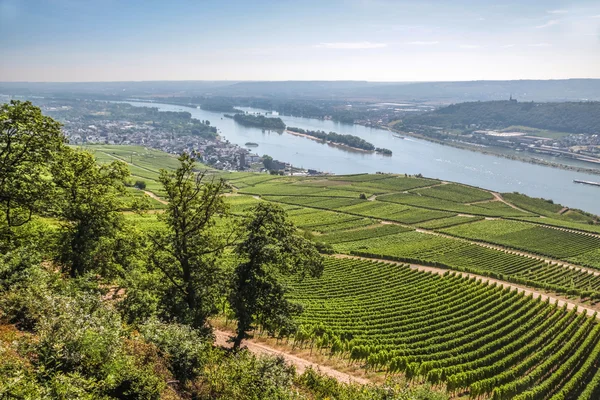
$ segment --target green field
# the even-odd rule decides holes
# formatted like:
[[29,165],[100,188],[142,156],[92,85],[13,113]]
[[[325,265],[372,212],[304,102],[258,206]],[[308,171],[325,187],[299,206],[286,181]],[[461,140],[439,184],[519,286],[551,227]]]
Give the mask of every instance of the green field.
[[468,392],[471,397],[483,396],[495,399],[598,398],[585,396],[586,392],[593,394],[598,392],[597,360],[600,355],[600,327],[596,319],[507,289],[450,274],[444,276],[416,271],[406,267],[356,260],[327,259],[324,275],[319,279],[307,279],[300,283],[292,283],[291,297],[303,306],[305,312],[297,319],[302,325],[294,341],[295,346],[324,348],[374,370],[382,370],[392,374],[403,373],[409,377],[423,379],[434,384],[444,384],[450,393]]

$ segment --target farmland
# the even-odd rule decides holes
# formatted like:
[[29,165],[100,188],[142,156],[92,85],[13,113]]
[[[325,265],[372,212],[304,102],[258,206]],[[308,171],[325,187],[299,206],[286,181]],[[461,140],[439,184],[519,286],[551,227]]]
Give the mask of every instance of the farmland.
[[[212,175],[229,180],[233,192],[225,198],[233,215],[247,214],[260,200],[280,204],[298,228],[310,234],[313,240],[331,246],[333,252],[375,260],[326,257],[324,276],[288,282],[291,299],[303,306],[304,312],[295,318],[300,330],[289,337],[290,345],[299,348],[312,348],[371,371],[395,375],[399,374],[445,388],[451,395],[503,399],[557,398],[592,399],[600,395],[600,374],[596,361],[600,355],[600,328],[596,318],[495,285],[468,279],[456,273],[470,273],[573,298],[591,305],[600,299],[600,273],[593,273],[594,268],[600,269],[600,237],[594,235],[600,228],[590,216],[575,210],[568,215],[562,206],[516,194],[507,194],[499,198],[487,190],[426,178],[387,174],[320,177],[283,177],[270,174],[220,173]],[[156,216],[128,215],[128,220],[146,230],[161,226]],[[387,260],[448,270],[445,275],[427,273],[396,264],[375,261]],[[549,259],[572,263],[573,268]]]
[[328,259],[323,277],[292,284],[291,297],[305,308],[298,320],[301,325],[293,341],[297,347],[311,346],[347,358],[352,362],[364,364],[368,368],[425,380],[434,384],[444,384],[450,393],[468,392],[472,397],[481,396],[502,399],[554,398],[559,395],[589,400],[598,390],[596,359],[600,354],[600,326],[594,318],[494,284],[487,284],[448,273],[443,276],[421,272],[405,267],[359,260]]

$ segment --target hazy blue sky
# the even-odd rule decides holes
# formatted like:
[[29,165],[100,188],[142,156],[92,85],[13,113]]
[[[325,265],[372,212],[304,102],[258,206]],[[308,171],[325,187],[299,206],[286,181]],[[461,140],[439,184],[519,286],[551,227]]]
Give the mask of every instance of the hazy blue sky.
[[600,1],[464,0],[433,0],[413,1],[391,0],[280,0],[274,1],[148,0],[0,0],[0,81],[217,80],[342,80],[403,81],[499,79],[538,79],[588,77],[600,78]]

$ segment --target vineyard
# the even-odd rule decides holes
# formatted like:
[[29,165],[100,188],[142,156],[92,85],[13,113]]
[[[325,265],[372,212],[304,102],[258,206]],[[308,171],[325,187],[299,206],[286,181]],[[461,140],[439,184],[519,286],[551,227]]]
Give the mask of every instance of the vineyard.
[[321,279],[306,279],[301,282],[290,282],[292,299],[304,306],[304,312],[298,319],[300,326],[293,339],[294,346],[312,348],[346,358],[351,362],[393,374],[404,373],[409,379],[424,380],[437,385],[445,385],[449,392],[456,394],[467,393],[472,397],[483,396],[497,400],[512,399],[597,399],[600,394],[598,359],[600,355],[600,326],[596,319],[512,290],[447,273],[443,276],[418,271],[405,267],[367,261],[329,258]]
[[[581,257],[600,248],[600,238],[572,232],[564,231],[516,221],[482,221],[443,229],[442,232],[452,235],[501,245],[563,260],[576,259],[586,259]],[[581,265],[600,268],[600,260],[588,259],[586,263]]]
[[513,208],[501,202],[496,201],[484,203],[470,204],[465,204],[444,199],[421,195],[413,193],[398,193],[379,196],[378,200],[382,201],[397,203],[415,207],[425,208],[435,210],[440,210],[481,216],[496,217],[517,217],[530,216],[530,214]]
[[[309,178],[259,176],[263,181],[250,175],[238,177],[234,180],[251,183],[242,192],[261,196],[265,200],[279,203],[288,209],[292,219],[300,228],[317,234],[316,240],[331,244],[336,252],[415,263],[480,274],[511,282],[587,298],[600,299],[600,283],[597,275],[580,269],[572,269],[542,260],[485,247],[487,243],[534,254],[541,258],[551,258],[591,268],[600,268],[600,238],[584,232],[600,230],[600,226],[563,220],[561,215],[551,218],[516,209],[494,198],[491,193],[481,189],[423,178],[379,174]],[[506,196],[517,200],[518,204],[530,210],[540,210],[549,215],[558,207],[546,201],[515,194]],[[364,199],[372,192],[378,192],[389,186],[397,190],[378,195],[370,201]],[[541,225],[545,221],[569,226],[571,230],[555,229]],[[456,238],[438,236],[414,231],[415,228],[436,231]],[[380,221],[402,225],[394,228],[378,226]],[[361,186],[372,190],[359,197],[356,188]],[[467,243],[475,240],[483,245]]]
[[459,203],[469,203],[495,199],[494,197],[490,192],[457,184],[446,184],[444,185],[434,186],[429,188],[414,190],[413,192],[421,195]]

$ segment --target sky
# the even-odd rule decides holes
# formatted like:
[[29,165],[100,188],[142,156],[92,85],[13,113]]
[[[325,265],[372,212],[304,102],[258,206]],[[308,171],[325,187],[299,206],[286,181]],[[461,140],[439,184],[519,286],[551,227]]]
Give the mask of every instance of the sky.
[[530,79],[600,78],[600,0],[520,0],[427,0],[415,1],[393,0],[220,0],[0,0],[0,81],[53,81],[228,80],[357,80],[380,81],[440,81]]

